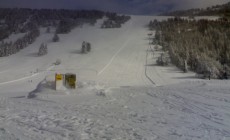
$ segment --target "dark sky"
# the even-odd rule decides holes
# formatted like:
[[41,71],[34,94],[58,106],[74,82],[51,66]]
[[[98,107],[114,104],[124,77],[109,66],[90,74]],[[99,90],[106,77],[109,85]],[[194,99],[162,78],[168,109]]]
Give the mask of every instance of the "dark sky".
[[230,1],[230,0],[0,0],[0,7],[7,7],[40,8],[52,8],[57,9],[55,8],[70,9],[96,9],[100,10],[111,11],[120,13],[133,14],[152,14],[162,12],[168,10],[186,9],[191,8],[201,8],[218,4],[222,4]]

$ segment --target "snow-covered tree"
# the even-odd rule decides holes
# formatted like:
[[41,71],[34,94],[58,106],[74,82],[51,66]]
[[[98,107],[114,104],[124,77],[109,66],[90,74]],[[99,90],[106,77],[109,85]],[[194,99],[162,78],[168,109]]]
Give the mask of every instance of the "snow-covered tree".
[[42,56],[47,54],[48,52],[47,45],[43,43],[42,43],[39,49],[38,56]]
[[169,61],[169,59],[166,54],[167,53],[162,53],[160,57],[159,56],[156,62],[158,65],[164,66],[168,65]]
[[83,41],[81,51],[83,53],[87,53],[86,43],[87,42]]
[[53,64],[57,65],[60,65],[61,63],[61,59],[57,59],[55,63]]

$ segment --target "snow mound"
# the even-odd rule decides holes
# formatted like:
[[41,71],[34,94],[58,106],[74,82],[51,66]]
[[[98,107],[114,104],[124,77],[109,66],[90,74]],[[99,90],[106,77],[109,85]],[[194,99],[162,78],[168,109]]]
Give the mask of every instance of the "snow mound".
[[90,81],[92,82],[80,82],[78,83],[78,87],[81,92],[79,93],[86,94],[97,94],[95,95],[100,96],[105,97],[107,93],[108,94],[110,92],[110,88],[109,88],[102,84],[94,82]]
[[103,84],[99,84],[95,82],[81,82],[77,83],[77,88],[75,89],[67,89],[67,88],[63,86],[64,87],[60,90],[59,91],[55,90],[55,82],[52,78],[48,77],[47,77],[39,83],[33,91],[29,92],[27,98],[35,98],[39,96],[40,97],[51,95],[68,95],[85,94],[92,94],[103,97],[106,97],[106,94],[109,93],[110,89],[104,85]]
[[45,79],[41,81],[36,87],[33,91],[29,92],[28,96],[26,97],[29,98],[34,98],[38,96],[47,95],[66,95],[70,94],[70,92],[67,88],[63,87],[60,91],[56,91],[55,88],[55,81],[52,81],[50,80]]

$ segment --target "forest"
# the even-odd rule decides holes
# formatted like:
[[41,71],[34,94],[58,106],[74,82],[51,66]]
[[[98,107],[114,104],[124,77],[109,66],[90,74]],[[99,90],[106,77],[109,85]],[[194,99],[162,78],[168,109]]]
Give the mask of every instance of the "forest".
[[171,59],[171,62],[181,69],[186,72],[188,68],[189,69],[199,74],[208,75],[212,78],[220,79],[225,78],[230,74],[230,22],[225,20],[221,18],[217,20],[207,20],[203,19],[201,20],[197,20],[185,18],[175,17],[161,22],[154,20],[150,21],[148,26],[150,30],[155,30],[156,32],[155,36],[152,41],[153,44],[162,46],[164,51],[168,53]]

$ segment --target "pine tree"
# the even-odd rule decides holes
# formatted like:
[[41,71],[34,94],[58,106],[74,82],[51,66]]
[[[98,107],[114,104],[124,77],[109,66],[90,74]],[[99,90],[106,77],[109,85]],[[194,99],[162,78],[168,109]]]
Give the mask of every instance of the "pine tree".
[[58,42],[60,40],[58,35],[55,33],[53,38],[53,42]]

